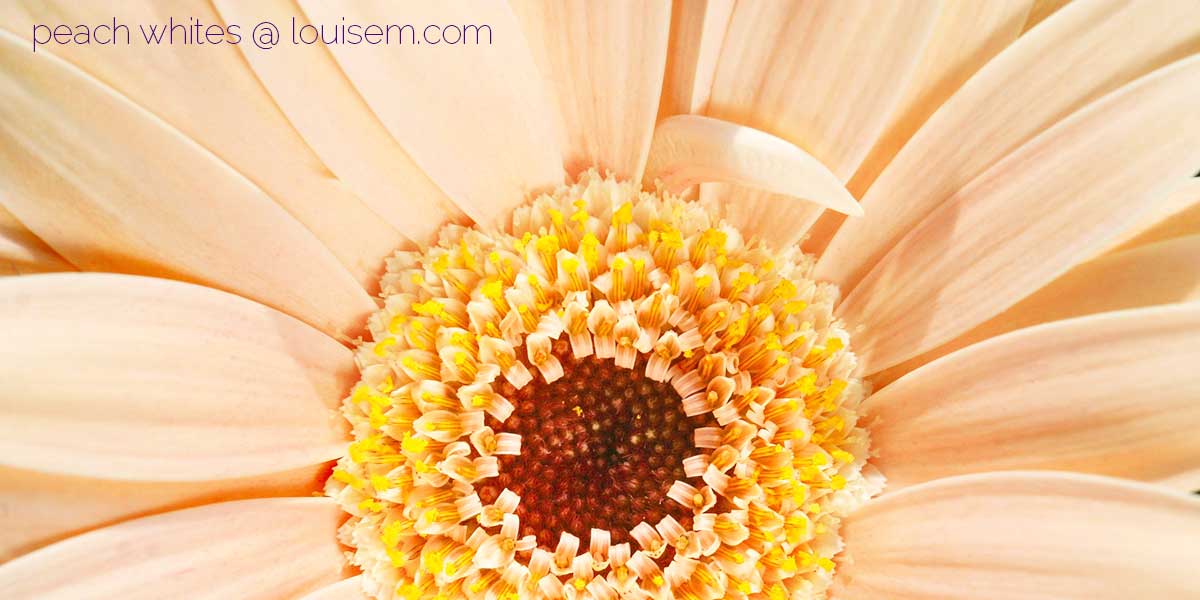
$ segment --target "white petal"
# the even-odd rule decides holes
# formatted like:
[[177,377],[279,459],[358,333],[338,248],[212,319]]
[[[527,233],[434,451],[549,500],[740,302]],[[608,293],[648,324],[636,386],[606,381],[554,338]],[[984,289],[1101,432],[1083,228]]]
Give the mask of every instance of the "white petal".
[[817,267],[816,278],[836,282],[847,294],[902,237],[967,184],[1031,138],[1097,98],[1137,78],[1200,49],[1200,23],[1190,5],[1169,0],[1126,2],[1119,0],[1076,2],[1007,48],[980,70],[916,133],[860,200],[871,218],[845,224],[830,243]]
[[[431,243],[438,229],[449,222],[465,222],[465,216],[444,193],[414,162],[380,122],[323,45],[283,43],[265,52],[247,42],[238,45],[245,58],[280,108],[322,161],[374,211],[406,236],[421,243]],[[214,5],[227,23],[255,23],[267,21],[298,29],[311,24],[292,0],[263,0],[252,2],[217,0]]]
[[[1200,402],[1200,316],[1200,302],[1105,313],[1023,329],[963,349],[908,374],[869,397],[864,409],[871,419],[871,449],[879,456],[874,462],[887,476],[890,489],[949,475],[995,470],[1032,469],[1072,470],[1151,481],[1168,478],[1200,467]],[[1189,486],[1200,487],[1200,479]]]
[[[173,42],[147,45],[138,25],[165,27],[169,17],[186,24],[191,17],[206,28],[224,22],[206,0],[179,0],[166,10],[155,0],[131,0],[116,7],[68,0],[53,0],[44,2],[6,2],[0,5],[0,25],[20,35],[31,35],[33,24],[109,24],[114,18],[132,29],[130,42],[102,46],[71,43],[40,49],[36,56],[45,58],[47,50],[71,63],[204,148],[263,191],[320,239],[365,288],[373,288],[383,267],[383,259],[405,240],[328,171],[279,109],[234,44],[186,43],[177,29]],[[122,129],[124,118],[100,104],[91,104],[88,118],[103,114],[118,133],[94,140],[97,147],[116,154],[123,144],[146,144],[151,151],[158,140],[135,129]],[[229,192],[181,180],[163,197],[180,196],[219,215],[221,208],[215,198]],[[133,161],[127,168],[130,183],[157,170],[178,171],[191,169],[190,162],[169,154],[156,161]],[[76,84],[40,87],[40,94],[53,96],[77,94]],[[21,39],[17,50],[30,56],[30,41]],[[243,43],[248,44],[252,23],[243,23]],[[89,94],[71,100],[89,106]],[[82,154],[64,147],[65,157]],[[101,128],[93,124],[78,127],[86,131]],[[197,178],[212,174],[206,169],[195,174]],[[321,86],[314,73],[310,86]],[[230,223],[240,216],[226,215]]]
[[226,480],[199,482],[148,482],[114,481],[44,473],[1,467],[0,505],[7,507],[0,514],[0,529],[6,533],[0,540],[0,563],[45,545],[102,526],[146,515],[224,501],[261,497],[306,496],[321,489],[331,467],[326,463],[283,472]]
[[713,118],[695,115],[679,115],[665,119],[656,128],[646,175],[648,181],[660,180],[669,191],[678,193],[693,185],[708,182],[731,183],[805,200],[855,216],[862,215],[861,208],[836,176],[811,155],[787,141],[762,131]]
[[339,580],[343,558],[335,533],[344,514],[327,498],[276,498],[220,503],[134,520],[69,539],[0,566],[0,586],[9,598],[72,599],[85,597],[139,599],[180,598],[245,599],[296,597]]
[[1110,254],[1079,265],[1017,304],[964,334],[928,352],[873,375],[870,379],[878,388],[925,364],[949,353],[1007,332],[1038,324],[1096,313],[1157,305],[1200,300],[1200,279],[1195,266],[1200,258],[1200,235],[1191,235]]
[[1098,600],[1138,598],[1186,598],[1195,595],[1196,540],[1200,538],[1200,499],[1147,486],[1092,476],[1027,472],[957,477],[941,480],[881,497],[846,519],[840,532],[846,544],[831,597],[846,600],[887,598],[944,600],[990,598],[1017,599]]
[[63,257],[82,269],[117,271],[185,279],[228,290],[276,307],[330,333],[353,332],[374,304],[357,282],[316,237],[246,178],[199,145],[91,77],[46,52],[32,53],[23,41],[0,30],[0,122],[0,198],[12,213]]
[[428,30],[432,43],[422,41],[421,46],[384,48],[341,44],[329,48],[334,57],[386,128],[416,162],[470,217],[481,223],[498,223],[530,193],[562,184],[561,136],[554,120],[546,118],[552,106],[516,19],[506,3],[451,0],[434,3],[398,3],[381,0],[359,1],[299,0],[310,21],[330,25],[346,23],[451,24],[476,25],[469,33],[463,28],[468,44],[451,45],[442,41],[443,29]]
[[0,279],[0,394],[1,410],[0,463],[23,468],[112,479],[195,481],[266,473],[320,463],[339,456],[345,445],[340,417],[334,411],[357,374],[350,351],[325,335],[268,307],[216,290],[172,281],[110,274],[55,274]]
[[1128,224],[1153,211],[1176,181],[1182,181],[1200,162],[1200,113],[1194,109],[1200,99],[1200,59],[1199,55],[1157,71],[1103,98],[1033,139],[964,188],[905,236],[849,295],[837,311],[848,323],[867,327],[855,337],[856,351],[867,374],[885,368],[940,345],[1004,310],[1110,244]]
[[564,162],[570,176],[594,166],[624,179],[640,180],[657,114],[666,61],[672,4],[667,0],[641,0],[637,2],[546,2],[538,0],[513,0],[510,4],[517,15],[541,73],[548,83],[562,120]]

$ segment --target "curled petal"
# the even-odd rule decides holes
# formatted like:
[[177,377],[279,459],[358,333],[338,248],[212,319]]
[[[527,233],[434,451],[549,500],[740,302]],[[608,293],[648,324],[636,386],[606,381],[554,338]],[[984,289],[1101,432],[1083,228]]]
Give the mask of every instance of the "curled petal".
[[656,130],[647,169],[647,179],[661,181],[669,192],[679,193],[696,184],[710,182],[732,183],[814,203],[853,216],[862,216],[862,208],[836,176],[818,160],[791,143],[768,133],[733,123],[699,115],[677,115],[660,122]]

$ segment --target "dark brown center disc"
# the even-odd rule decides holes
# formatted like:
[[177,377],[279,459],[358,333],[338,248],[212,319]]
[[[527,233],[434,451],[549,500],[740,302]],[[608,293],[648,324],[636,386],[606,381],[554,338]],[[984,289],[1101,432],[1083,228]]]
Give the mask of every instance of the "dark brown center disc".
[[697,453],[693,439],[694,428],[706,425],[711,416],[689,419],[683,412],[680,398],[671,385],[646,378],[641,360],[633,369],[618,368],[612,361],[588,357],[576,360],[563,342],[554,349],[566,372],[562,378],[549,385],[539,376],[519,391],[508,386],[502,391],[517,407],[507,422],[492,427],[523,436],[520,456],[501,456],[499,477],[485,482],[478,493],[485,504],[491,502],[506,487],[520,495],[521,535],[535,534],[541,547],[553,550],[563,530],[579,537],[586,548],[592,527],[610,531],[613,544],[631,540],[627,532],[641,521],[654,525],[668,513],[687,526],[690,511],[667,498],[666,493],[675,480],[686,480],[682,460]]

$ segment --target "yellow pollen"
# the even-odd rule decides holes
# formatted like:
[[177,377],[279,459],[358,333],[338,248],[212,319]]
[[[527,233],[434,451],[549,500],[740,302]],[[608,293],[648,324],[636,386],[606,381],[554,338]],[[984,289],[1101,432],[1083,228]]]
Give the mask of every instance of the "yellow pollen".
[[384,510],[384,505],[377,500],[369,498],[361,501],[358,505],[359,509],[364,511],[377,512]]
[[396,338],[388,337],[376,344],[373,350],[374,354],[379,357],[385,357],[391,347],[395,345],[397,341]]
[[420,438],[414,437],[407,433],[405,433],[402,440],[402,448],[405,452],[418,453],[424,452],[427,447],[428,447],[430,440],[426,438]]
[[612,219],[613,225],[626,225],[632,222],[632,214],[633,204],[630,202],[626,202],[620,206],[618,210],[614,212]]
[[336,480],[346,484],[356,489],[362,489],[366,486],[361,478],[340,468],[336,468],[332,473],[332,477]]

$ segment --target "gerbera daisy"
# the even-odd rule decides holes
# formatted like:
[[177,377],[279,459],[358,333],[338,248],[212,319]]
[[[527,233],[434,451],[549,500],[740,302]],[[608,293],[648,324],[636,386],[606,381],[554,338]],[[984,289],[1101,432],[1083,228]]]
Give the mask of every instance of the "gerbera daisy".
[[34,24],[105,22],[115,9],[84,2],[9,2],[0,8],[0,261],[0,440],[1,595],[7,598],[147,597],[451,599],[1160,598],[1195,597],[1200,483],[1200,184],[1200,24],[1189,1],[911,2],[393,3],[217,0],[162,7],[150,1],[120,4],[118,20],[134,25],[186,19],[229,27],[408,23],[488,31],[487,43],[390,47],[308,44],[45,45],[30,51]]

